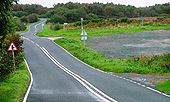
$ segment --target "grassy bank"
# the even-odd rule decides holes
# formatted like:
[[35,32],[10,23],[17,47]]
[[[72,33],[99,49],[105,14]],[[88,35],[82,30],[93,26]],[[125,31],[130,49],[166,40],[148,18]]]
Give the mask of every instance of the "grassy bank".
[[170,80],[167,80],[167,81],[159,83],[156,85],[156,89],[157,87],[159,90],[168,94],[170,94]]
[[22,98],[26,91],[27,87],[29,83],[29,73],[25,64],[24,61],[20,64],[19,68],[14,72],[15,73],[10,74],[9,78],[5,80],[1,81],[0,82],[0,102],[21,102],[22,100]]

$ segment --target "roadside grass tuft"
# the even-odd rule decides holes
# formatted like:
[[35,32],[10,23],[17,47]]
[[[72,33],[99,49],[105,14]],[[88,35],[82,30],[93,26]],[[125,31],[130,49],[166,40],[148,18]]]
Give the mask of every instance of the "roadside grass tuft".
[[170,80],[166,80],[168,81],[161,82],[156,85],[156,89],[157,88],[161,91],[167,94],[170,94]]
[[26,90],[29,83],[30,78],[29,77],[29,73],[25,64],[24,61],[19,65],[19,69],[18,67],[17,69],[14,73],[10,74],[8,78],[4,80],[0,80],[0,102],[21,102],[22,100],[23,95],[24,95]]

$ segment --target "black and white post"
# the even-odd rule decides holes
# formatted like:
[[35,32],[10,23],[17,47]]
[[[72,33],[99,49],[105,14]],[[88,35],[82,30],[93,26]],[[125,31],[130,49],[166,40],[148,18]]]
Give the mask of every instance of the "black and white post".
[[82,31],[81,35],[81,39],[83,42],[84,43],[84,47],[86,47],[87,34],[83,27],[83,18],[81,18],[81,27]]

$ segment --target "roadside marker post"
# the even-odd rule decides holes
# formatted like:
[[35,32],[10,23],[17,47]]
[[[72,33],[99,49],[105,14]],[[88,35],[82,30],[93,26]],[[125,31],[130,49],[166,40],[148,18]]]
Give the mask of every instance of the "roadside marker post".
[[86,47],[87,35],[87,34],[83,27],[83,18],[81,18],[81,27],[82,31],[81,36],[81,41],[85,42],[84,43],[84,47]]
[[18,49],[13,41],[12,41],[9,46],[7,51],[10,52],[12,52],[13,58],[14,69],[15,71],[15,53],[13,52],[18,51]]
[[83,29],[81,35],[82,36],[81,39],[84,43],[84,47],[86,47],[87,35],[86,31]]

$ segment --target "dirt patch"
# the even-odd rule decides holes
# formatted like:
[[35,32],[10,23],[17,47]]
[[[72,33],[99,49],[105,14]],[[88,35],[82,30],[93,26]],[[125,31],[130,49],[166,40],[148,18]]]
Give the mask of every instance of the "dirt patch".
[[170,76],[167,76],[163,75],[165,76],[157,75],[144,75],[140,74],[130,73],[121,74],[113,73],[115,74],[129,79],[133,80],[137,82],[139,82],[146,85],[154,87],[156,83],[157,83],[170,79]]

